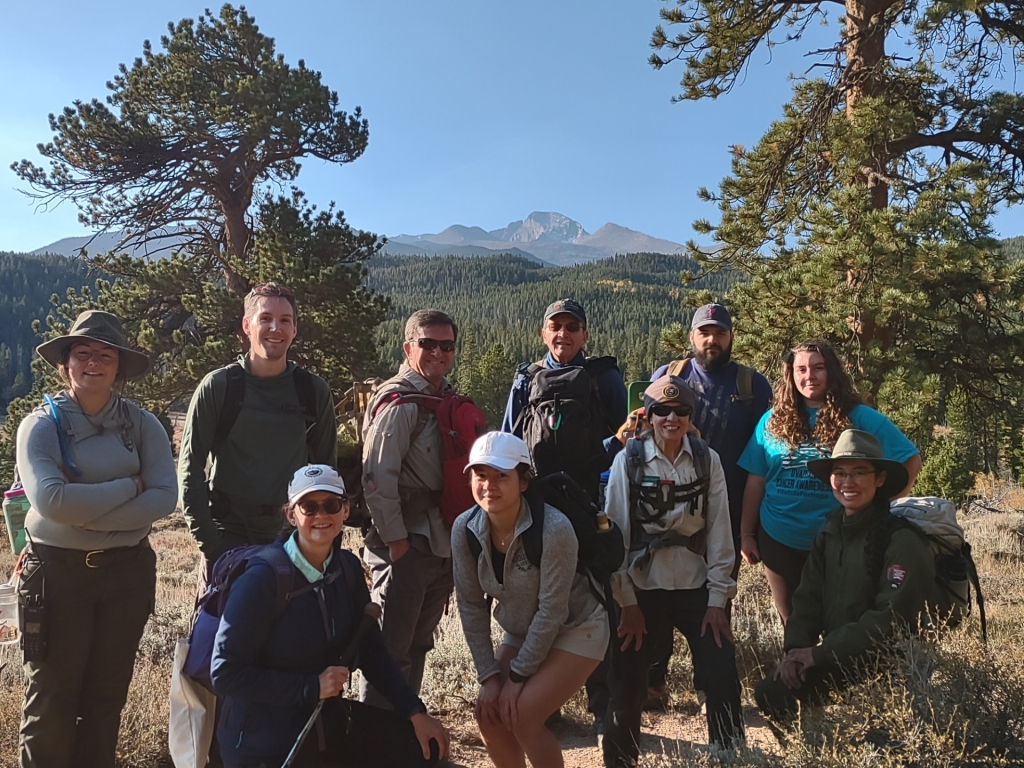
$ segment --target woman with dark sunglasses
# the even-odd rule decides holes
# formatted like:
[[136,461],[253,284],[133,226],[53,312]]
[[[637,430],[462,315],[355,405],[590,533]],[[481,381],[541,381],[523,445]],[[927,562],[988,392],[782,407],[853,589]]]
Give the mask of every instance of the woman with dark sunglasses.
[[617,638],[612,639],[609,709],[605,717],[604,757],[606,766],[636,766],[643,704],[647,696],[647,670],[670,643],[674,629],[678,629],[688,642],[693,658],[695,688],[706,693],[709,742],[728,749],[744,736],[734,644],[726,606],[737,590],[732,574],[735,556],[724,473],[717,453],[688,430],[697,395],[679,376],[664,376],[651,383],[644,393],[644,407],[652,429],[629,441],[612,465],[606,496],[606,515],[621,528],[628,551],[622,569],[612,575],[612,590],[620,609]]
[[281,613],[277,612],[278,575],[268,562],[257,558],[233,584],[218,630],[210,669],[215,689],[224,702],[217,733],[225,768],[275,768],[281,766],[321,699],[325,703],[297,758],[294,766],[404,766],[433,765],[448,752],[448,735],[440,722],[426,714],[426,707],[409,688],[384,645],[375,621],[358,644],[357,665],[365,676],[395,706],[393,713],[341,697],[352,670],[338,664],[370,600],[359,559],[339,546],[349,504],[343,480],[332,467],[311,464],[297,471],[290,484],[284,514],[292,530],[285,538],[268,546],[282,548],[291,564],[292,589]]
[[772,408],[763,415],[738,463],[748,474],[742,505],[740,550],[747,564],[763,563],[777,612],[785,625],[792,611],[792,599],[817,531],[835,502],[828,485],[813,476],[806,466],[808,461],[827,457],[844,429],[853,428],[869,432],[881,442],[886,455],[904,464],[908,472],[908,484],[898,495],[907,495],[922,465],[919,451],[885,415],[863,404],[850,375],[846,372],[834,349],[826,341],[814,340],[799,344],[785,356],[782,376],[775,389]]

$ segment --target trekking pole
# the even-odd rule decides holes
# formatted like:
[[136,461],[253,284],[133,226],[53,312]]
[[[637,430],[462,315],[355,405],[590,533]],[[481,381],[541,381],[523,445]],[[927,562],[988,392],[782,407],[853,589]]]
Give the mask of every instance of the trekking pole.
[[[338,666],[350,667],[354,659],[361,641],[372,625],[380,620],[382,613],[381,606],[370,601],[365,607],[361,620],[354,633],[341,655]],[[297,737],[296,741],[285,760],[280,768],[291,768],[304,742],[323,708],[324,699],[320,699],[310,717]]]

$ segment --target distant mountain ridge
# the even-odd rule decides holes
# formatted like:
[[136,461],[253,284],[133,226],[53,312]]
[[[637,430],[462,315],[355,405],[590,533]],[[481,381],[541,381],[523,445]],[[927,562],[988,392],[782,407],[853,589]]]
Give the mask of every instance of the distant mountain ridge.
[[[388,237],[383,251],[393,255],[426,255],[489,256],[505,253],[516,255],[547,266],[565,266],[590,262],[626,253],[648,253],[681,254],[686,252],[685,246],[612,223],[606,224],[591,234],[578,222],[558,212],[533,212],[524,219],[512,221],[504,228],[489,231],[477,226],[452,225],[438,233],[414,235],[402,234]],[[115,233],[101,233],[92,238],[88,236],[65,238],[35,250],[34,254],[50,253],[73,257],[84,247],[92,254],[106,253],[116,245],[121,236]],[[155,250],[158,246],[151,245],[135,248],[131,255],[167,256],[170,250]],[[165,246],[174,244],[173,240],[160,244]]]
[[400,235],[390,237],[384,250],[395,255],[410,253],[401,246],[411,246],[422,252],[433,255],[453,254],[452,247],[483,249],[479,255],[513,252],[560,266],[589,262],[625,253],[660,253],[669,254],[684,253],[687,249],[681,244],[661,239],[612,223],[605,224],[591,235],[581,224],[562,214],[555,212],[533,212],[526,219],[514,221],[504,228],[489,231],[477,226],[453,225],[436,234]]

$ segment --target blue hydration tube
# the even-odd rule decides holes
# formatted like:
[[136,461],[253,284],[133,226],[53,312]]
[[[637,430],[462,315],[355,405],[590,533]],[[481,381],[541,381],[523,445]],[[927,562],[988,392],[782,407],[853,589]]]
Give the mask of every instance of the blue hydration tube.
[[83,475],[81,471],[77,466],[72,456],[71,447],[61,421],[60,413],[58,407],[50,394],[44,394],[44,403],[49,406],[56,425],[61,455],[66,467],[75,477],[79,478]]

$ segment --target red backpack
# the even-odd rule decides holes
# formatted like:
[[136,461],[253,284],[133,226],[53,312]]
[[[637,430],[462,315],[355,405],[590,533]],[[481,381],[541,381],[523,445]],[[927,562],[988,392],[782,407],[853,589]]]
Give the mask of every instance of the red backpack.
[[453,392],[443,395],[436,395],[410,390],[395,390],[382,396],[371,413],[371,421],[388,406],[414,403],[422,410],[432,412],[437,420],[442,440],[443,458],[443,487],[438,505],[444,519],[450,526],[461,513],[474,506],[475,502],[471,493],[468,475],[464,471],[473,442],[486,431],[486,417],[470,398]]

